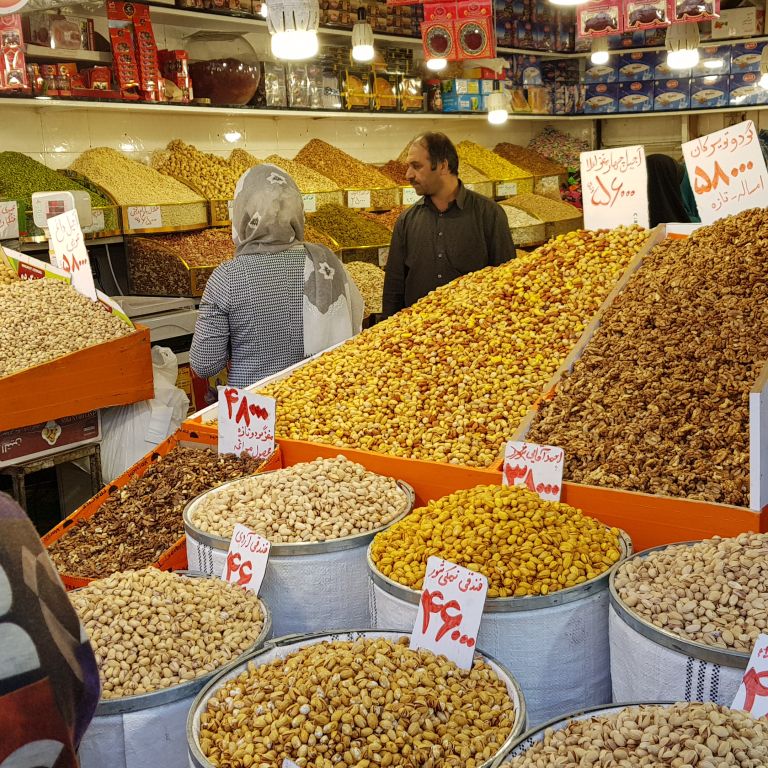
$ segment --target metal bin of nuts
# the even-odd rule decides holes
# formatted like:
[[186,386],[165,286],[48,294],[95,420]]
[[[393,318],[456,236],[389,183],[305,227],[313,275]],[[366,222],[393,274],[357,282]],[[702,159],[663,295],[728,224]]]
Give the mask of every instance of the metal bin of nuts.
[[538,218],[502,201],[502,209],[506,214],[513,241],[516,246],[526,246],[539,245],[547,240],[546,231],[546,224]]
[[223,668],[261,649],[272,633],[269,607],[252,592],[218,578],[209,578],[190,572],[168,572],[149,568],[115,573],[69,594],[94,650],[102,686],[101,698],[93,719],[82,740],[78,753],[81,768],[122,768],[156,765],[166,768],[185,768],[186,720],[192,702],[204,685]]
[[424,650],[412,650],[400,631],[364,630],[312,635],[275,641],[269,648],[253,653],[247,660],[224,671],[201,691],[190,710],[187,722],[189,764],[195,768],[212,768],[216,765],[247,766],[278,766],[286,754],[301,768],[351,768],[371,766],[490,768],[494,759],[508,749],[525,729],[526,707],[522,691],[513,676],[495,659],[477,651],[471,670],[463,670],[445,658]]
[[[183,515],[187,539],[188,562],[191,568],[213,574],[222,573],[234,525],[239,522],[269,539],[272,545],[261,592],[272,608],[276,635],[328,628],[329,616],[336,626],[350,626],[350,622],[370,627],[366,549],[374,535],[409,513],[413,507],[415,497],[410,485],[368,471],[360,465],[339,456],[333,459],[319,459],[230,483],[200,496],[188,504]],[[308,599],[320,582],[324,585],[322,602]]]
[[768,586],[768,534],[744,533],[734,538],[719,538],[665,546],[644,551],[627,560],[611,577],[611,602],[609,622],[614,697],[620,700],[647,697],[651,699],[708,700],[730,705],[740,685],[754,643],[767,626]]
[[700,768],[761,768],[768,764],[768,735],[763,721],[758,721],[749,714],[712,703],[654,703],[642,702],[592,708],[554,719],[539,728],[525,733],[497,764],[504,768],[579,768],[583,766],[620,766],[624,768],[656,768],[696,766]]
[[515,183],[517,193],[533,193],[533,175],[482,146],[473,142],[466,140],[459,143],[456,148],[461,163],[467,163],[477,169],[494,182],[494,194],[499,197],[498,184],[508,185]]
[[371,598],[374,626],[410,630],[415,622],[428,557],[433,554],[488,576],[489,589],[477,643],[511,669],[526,693],[529,721],[536,725],[563,711],[611,700],[608,633],[608,578],[614,567],[631,553],[630,537],[563,503],[544,501],[523,487],[482,485],[434,500],[376,536],[368,550],[368,562],[373,585]]
[[567,182],[568,175],[566,167],[550,160],[532,149],[509,143],[503,142],[496,145],[493,151],[508,161],[533,174],[534,180],[533,193],[556,200],[560,200],[560,187]]
[[533,194],[519,193],[501,202],[502,204],[518,209],[545,222],[547,240],[580,229],[583,225],[583,215],[581,211],[570,204]]
[[124,570],[154,566],[163,570],[185,568],[187,564],[182,513],[185,505],[199,494],[228,481],[279,466],[279,452],[265,463],[248,456],[220,455],[216,452],[216,435],[188,436],[177,433],[164,441],[43,537],[43,541],[66,587],[70,589],[86,585],[93,579],[107,576],[116,570]]

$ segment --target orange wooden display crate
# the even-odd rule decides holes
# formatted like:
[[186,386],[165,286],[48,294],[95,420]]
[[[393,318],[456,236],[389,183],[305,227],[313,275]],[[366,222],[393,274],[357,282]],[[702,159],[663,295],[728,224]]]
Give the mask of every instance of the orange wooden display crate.
[[121,338],[86,348],[43,364],[26,369],[0,379],[0,432],[74,415],[109,406],[129,404],[154,397],[154,391],[149,329],[137,324],[135,332]]
[[[42,539],[46,548],[67,534],[72,526],[93,516],[110,497],[114,493],[136,477],[142,476],[152,464],[179,445],[197,446],[202,449],[210,447],[216,450],[217,438],[209,435],[191,435],[181,431],[177,431],[110,483],[102,488],[98,493],[50,531]],[[183,535],[151,565],[162,570],[182,570],[187,568],[186,536]],[[94,579],[64,574],[60,574],[63,582],[67,589],[73,589],[84,586]],[[279,449],[259,468],[259,472],[277,469],[283,466]]]

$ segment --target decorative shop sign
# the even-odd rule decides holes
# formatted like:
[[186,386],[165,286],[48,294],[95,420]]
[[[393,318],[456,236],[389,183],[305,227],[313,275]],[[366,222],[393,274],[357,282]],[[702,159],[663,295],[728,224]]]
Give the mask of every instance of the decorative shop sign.
[[558,447],[518,441],[510,441],[506,444],[502,480],[503,485],[524,486],[541,497],[544,501],[560,501],[564,460],[564,450]]
[[275,448],[275,427],[276,405],[275,399],[255,394],[243,389],[227,386],[218,386],[218,453],[234,453],[239,456],[244,453],[263,459],[269,458]]
[[225,581],[242,586],[258,595],[265,573],[271,545],[267,539],[243,525],[238,523],[234,528],[222,576]]
[[48,218],[47,225],[49,232],[49,243],[52,262],[56,267],[70,273],[73,287],[80,293],[93,301],[97,301],[97,295],[89,258],[76,209],[72,209],[62,214]]

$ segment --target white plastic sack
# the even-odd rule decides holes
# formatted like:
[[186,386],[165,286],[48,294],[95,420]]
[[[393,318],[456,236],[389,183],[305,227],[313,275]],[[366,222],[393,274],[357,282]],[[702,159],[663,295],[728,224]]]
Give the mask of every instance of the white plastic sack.
[[642,635],[627,624],[612,606],[609,612],[609,632],[613,697],[614,701],[711,701],[721,705],[730,706],[736,694],[745,670],[711,663],[665,647]]
[[[493,657],[508,669],[519,682],[524,694],[528,713],[528,728],[534,727],[562,713],[611,702],[610,666],[608,640],[608,591],[603,589],[574,602],[540,609],[503,613],[484,612],[476,647]],[[384,591],[370,580],[372,627],[377,628],[399,628],[410,634],[417,616],[417,606],[406,602]]]
[[[264,578],[259,595],[271,608],[274,637],[295,633],[308,633],[339,629],[363,629],[371,627],[368,594],[368,571],[366,558],[367,544],[362,544],[358,547],[331,553],[280,557],[270,554]],[[227,553],[199,542],[187,533],[188,569],[209,575],[222,576]]]
[[178,360],[170,348],[154,346],[152,351],[154,398],[129,405],[110,408],[102,410],[102,425],[103,437],[101,445],[102,480],[105,485],[121,474],[179,428],[188,411],[189,400],[185,392],[175,385],[178,373]]

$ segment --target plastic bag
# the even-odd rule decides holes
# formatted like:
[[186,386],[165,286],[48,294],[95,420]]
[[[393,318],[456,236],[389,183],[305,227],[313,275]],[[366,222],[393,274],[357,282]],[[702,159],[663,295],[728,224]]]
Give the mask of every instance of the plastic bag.
[[170,348],[154,346],[152,350],[153,376],[155,398],[129,405],[109,408],[102,411],[102,426],[103,436],[101,446],[102,480],[104,484],[109,483],[178,429],[188,412],[189,400],[185,392],[175,385],[178,373],[178,361]]

